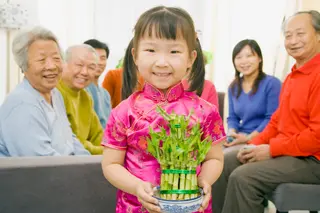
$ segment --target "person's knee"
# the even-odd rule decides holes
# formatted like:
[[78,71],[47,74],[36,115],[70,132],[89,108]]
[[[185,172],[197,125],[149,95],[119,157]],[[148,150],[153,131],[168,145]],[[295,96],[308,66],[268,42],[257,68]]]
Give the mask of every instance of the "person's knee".
[[233,184],[234,183],[238,183],[242,185],[243,186],[248,185],[254,182],[252,181],[253,175],[251,170],[249,167],[251,166],[248,164],[240,166],[237,168],[230,174],[229,179],[229,183]]

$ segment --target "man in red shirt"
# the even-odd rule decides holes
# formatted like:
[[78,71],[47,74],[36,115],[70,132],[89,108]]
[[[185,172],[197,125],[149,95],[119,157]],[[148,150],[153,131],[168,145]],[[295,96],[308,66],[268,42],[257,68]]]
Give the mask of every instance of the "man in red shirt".
[[320,184],[320,13],[316,11],[305,11],[297,13],[286,21],[284,25],[285,47],[289,55],[293,57],[296,61],[291,73],[287,77],[283,85],[280,97],[279,107],[273,115],[265,130],[249,142],[251,145],[225,154],[225,164],[223,172],[213,187],[213,213],[264,213],[263,199],[265,195],[271,193],[280,183],[291,183]]

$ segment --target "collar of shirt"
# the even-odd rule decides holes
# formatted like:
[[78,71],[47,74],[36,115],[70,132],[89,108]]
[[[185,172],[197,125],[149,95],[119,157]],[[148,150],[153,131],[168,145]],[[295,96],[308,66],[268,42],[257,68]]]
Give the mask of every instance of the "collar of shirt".
[[[28,80],[29,79],[23,78],[22,85],[23,89],[24,88],[35,96],[37,97],[37,98],[40,102],[44,102],[47,103],[45,99],[40,93],[40,92],[33,87]],[[55,95],[55,91],[56,93],[55,89],[53,89],[51,90],[51,94],[52,100]]]
[[296,68],[296,64],[292,67],[292,71],[293,73],[296,72],[300,72],[307,75],[314,70],[311,68],[315,65],[320,63],[320,53],[316,54],[318,55],[315,55],[312,59],[307,62],[302,66],[300,68]]
[[63,80],[60,80],[58,84],[59,84],[60,88],[66,92],[73,97],[77,97],[80,93],[81,90],[77,91],[72,89],[63,82]]
[[170,102],[174,101],[178,99],[184,94],[184,90],[183,86],[181,82],[172,87],[167,90],[166,94],[165,94],[150,84],[146,82],[144,87],[143,90],[143,94],[148,98],[156,102],[156,103],[161,102],[167,101]]

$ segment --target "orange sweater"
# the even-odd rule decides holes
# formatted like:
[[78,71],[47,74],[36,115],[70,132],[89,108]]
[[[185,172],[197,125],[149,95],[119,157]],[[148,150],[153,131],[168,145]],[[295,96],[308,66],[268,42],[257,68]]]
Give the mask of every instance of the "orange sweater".
[[[103,81],[102,86],[104,88],[109,92],[111,99],[112,104],[112,108],[114,108],[122,101],[121,97],[122,83],[122,77],[123,69],[121,68],[117,69],[108,71]],[[142,89],[143,85],[143,80],[141,77],[139,80],[140,84],[138,84],[137,89],[140,90]]]
[[315,56],[315,57],[298,69],[294,66],[291,73],[288,76],[284,82],[280,96],[280,104],[264,131],[251,141],[249,142],[256,145],[263,144],[269,144],[271,154],[273,157],[285,155],[290,156],[314,156],[320,160],[320,54]]

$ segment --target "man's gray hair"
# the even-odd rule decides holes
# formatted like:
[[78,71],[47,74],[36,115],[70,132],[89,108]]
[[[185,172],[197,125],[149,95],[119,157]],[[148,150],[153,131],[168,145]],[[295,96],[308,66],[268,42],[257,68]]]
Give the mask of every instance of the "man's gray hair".
[[94,54],[96,59],[96,63],[98,63],[98,55],[96,51],[92,46],[85,44],[81,44],[77,45],[71,46],[68,48],[67,49],[65,53],[65,60],[67,63],[71,61],[72,59],[72,54],[75,52],[73,51],[77,51],[77,49],[85,49]]
[[308,10],[310,11],[301,11],[297,12],[292,16],[285,21],[283,23],[282,28],[283,32],[285,32],[285,28],[288,21],[291,18],[301,14],[309,14],[311,18],[312,25],[316,32],[316,33],[320,34],[320,13],[318,11],[312,10]]
[[56,42],[60,52],[61,58],[63,58],[62,52],[57,37],[49,30],[45,28],[38,26],[35,27],[27,30],[25,30],[21,31],[18,35],[16,35],[13,41],[12,46],[12,51],[15,61],[20,68],[22,72],[23,72],[27,71],[28,67],[28,53],[30,45],[34,42],[38,40],[50,40]]

